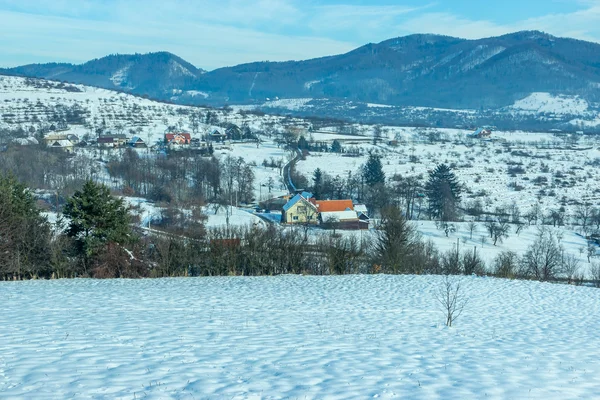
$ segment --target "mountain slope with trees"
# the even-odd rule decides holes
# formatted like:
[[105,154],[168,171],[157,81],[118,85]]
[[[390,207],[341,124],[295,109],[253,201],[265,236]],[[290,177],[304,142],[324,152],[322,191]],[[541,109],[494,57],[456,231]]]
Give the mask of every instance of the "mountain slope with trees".
[[525,31],[498,37],[470,40],[436,35],[420,34],[392,39],[375,44],[371,43],[344,54],[302,61],[274,62],[257,62],[219,69],[205,73],[175,55],[165,52],[129,55],[112,55],[79,65],[63,64],[38,64],[0,70],[4,73],[69,81],[125,91],[183,103],[216,105],[263,102],[269,99],[309,98],[341,100],[402,106],[418,106],[448,108],[493,109],[508,106],[534,92],[578,96],[590,102],[600,102],[600,44],[565,38],[558,38],[538,31]]

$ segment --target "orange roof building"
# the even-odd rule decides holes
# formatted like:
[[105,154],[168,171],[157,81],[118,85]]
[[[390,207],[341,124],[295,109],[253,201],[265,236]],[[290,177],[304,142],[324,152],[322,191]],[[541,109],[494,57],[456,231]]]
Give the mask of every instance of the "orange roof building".
[[349,211],[347,210],[353,211],[354,209],[352,200],[326,200],[322,201],[316,201],[316,204],[318,212],[336,212]]

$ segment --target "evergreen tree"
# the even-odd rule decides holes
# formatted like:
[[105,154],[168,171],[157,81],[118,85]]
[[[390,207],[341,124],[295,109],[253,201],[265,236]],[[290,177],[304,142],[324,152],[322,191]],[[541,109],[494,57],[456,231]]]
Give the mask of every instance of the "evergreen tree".
[[382,212],[381,226],[377,233],[377,235],[374,245],[374,264],[380,266],[383,272],[392,273],[411,273],[412,263],[411,261],[420,242],[420,238],[413,225],[408,222],[397,207],[387,207]]
[[307,141],[304,136],[300,136],[300,137],[298,140],[297,145],[298,149],[303,150],[307,150],[309,149],[309,145]]
[[370,187],[374,187],[376,185],[385,183],[385,174],[383,171],[381,160],[381,157],[371,152],[367,161],[363,166],[363,176],[365,184]]
[[113,197],[106,186],[87,180],[81,191],[77,191],[67,202],[62,213],[68,218],[69,223],[65,234],[74,239],[78,255],[82,258],[84,268],[86,273],[91,259],[103,246],[111,242],[122,244],[132,241],[132,232],[130,226],[130,216],[123,200]]
[[425,191],[429,201],[429,212],[432,217],[440,219],[442,221],[448,221],[453,220],[456,216],[457,205],[460,202],[462,189],[456,177],[451,168],[444,164],[439,164],[429,175],[429,179],[425,187]]
[[13,177],[0,175],[0,274],[6,277],[29,278],[36,275],[48,277],[50,273],[49,261],[47,256],[50,252],[51,233],[49,224],[37,208],[35,199],[30,191]]
[[312,191],[315,198],[320,200],[322,195],[323,187],[323,174],[319,167],[314,171],[312,181],[313,179],[313,187]]
[[337,139],[333,141],[331,147],[331,151],[335,153],[341,153],[342,151],[342,147],[340,142]]

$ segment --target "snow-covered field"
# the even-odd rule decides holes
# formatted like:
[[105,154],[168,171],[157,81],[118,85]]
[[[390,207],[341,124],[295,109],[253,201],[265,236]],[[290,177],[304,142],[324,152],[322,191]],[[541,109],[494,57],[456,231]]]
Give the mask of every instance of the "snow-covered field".
[[[463,195],[463,204],[477,200],[482,201],[487,211],[494,211],[496,207],[508,207],[514,201],[524,214],[538,201],[544,212],[564,207],[567,212],[573,213],[577,205],[587,202],[594,204],[600,200],[599,169],[593,164],[600,158],[599,141],[593,137],[582,138],[577,149],[572,149],[563,144],[549,133],[503,132],[494,132],[493,136],[504,140],[493,142],[475,140],[452,143],[435,142],[426,144],[418,138],[424,135],[417,128],[389,128],[388,137],[400,136],[404,141],[397,148],[382,144],[375,146],[369,143],[358,143],[344,147],[362,149],[361,157],[348,157],[333,153],[314,153],[297,164],[297,170],[310,178],[317,167],[332,176],[347,177],[349,173],[357,174],[367,160],[369,151],[378,153],[382,158],[383,169],[389,179],[395,174],[406,176],[421,176],[422,181],[426,180],[429,171],[439,163],[452,165],[457,176],[469,192]],[[453,139],[461,133],[456,130],[438,129],[441,134]]]
[[7,399],[295,399],[316,398],[339,399],[358,398],[437,399],[591,399],[600,397],[600,319],[600,290],[594,288],[471,277],[457,277],[469,302],[452,328],[447,328],[434,296],[444,278],[437,276],[377,276],[322,277],[288,276],[252,278],[199,278],[140,280],[67,280],[0,283],[0,296],[4,304],[0,316],[0,397]]

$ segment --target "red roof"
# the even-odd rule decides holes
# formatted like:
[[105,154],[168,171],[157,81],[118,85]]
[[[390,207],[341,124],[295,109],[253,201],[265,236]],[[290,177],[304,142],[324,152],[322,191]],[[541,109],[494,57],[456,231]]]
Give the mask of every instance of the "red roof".
[[169,141],[173,140],[176,136],[180,136],[184,138],[187,141],[191,140],[191,134],[187,133],[166,133],[165,135],[165,139]]
[[325,201],[316,201],[317,208],[319,212],[335,212],[346,211],[347,209],[354,210],[352,200],[327,200]]

